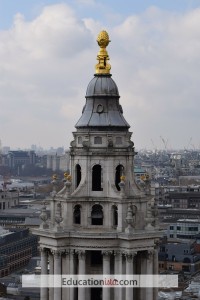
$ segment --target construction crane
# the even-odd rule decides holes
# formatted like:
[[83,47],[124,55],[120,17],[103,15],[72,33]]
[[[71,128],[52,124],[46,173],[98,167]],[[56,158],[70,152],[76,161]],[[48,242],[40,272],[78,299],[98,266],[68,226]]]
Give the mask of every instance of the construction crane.
[[161,135],[160,137],[164,145],[164,149],[167,151],[168,138],[166,141]]

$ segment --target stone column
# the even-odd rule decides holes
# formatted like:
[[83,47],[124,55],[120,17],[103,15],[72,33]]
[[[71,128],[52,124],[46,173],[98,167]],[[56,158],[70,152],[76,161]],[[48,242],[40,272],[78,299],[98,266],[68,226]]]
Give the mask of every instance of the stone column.
[[[126,275],[132,275],[133,273],[133,259],[136,254],[137,253],[125,253],[126,261]],[[133,288],[129,287],[127,287],[126,290],[126,300],[132,300],[133,298]]]
[[[123,274],[122,267],[122,253],[119,251],[114,251],[114,274],[117,275],[121,275]],[[117,300],[122,300],[122,288],[120,287],[115,287],[114,290],[114,299]]]
[[[149,250],[151,251],[147,251],[147,261],[146,259],[147,266],[147,270],[146,274],[149,275],[153,275],[153,250]],[[153,297],[153,288],[146,288],[146,299],[150,300],[154,300]],[[148,281],[150,284],[150,280],[149,278]],[[153,281],[153,280],[151,281],[152,283]]]
[[[154,275],[158,274],[158,252],[157,247],[154,248],[153,257],[153,273]],[[154,294],[153,299],[156,300],[157,300],[158,296],[158,289],[157,287],[153,289],[153,296]]]
[[[140,274],[142,275],[146,275],[147,273],[147,262],[146,253],[145,251],[141,251],[140,254]],[[140,288],[140,293],[139,291],[140,297],[139,299],[141,300],[145,299],[146,292],[146,288]]]
[[[52,252],[49,252],[49,275],[52,275],[50,276],[54,275],[54,258]],[[54,300],[54,290],[53,288],[49,288],[49,300]],[[52,286],[51,282],[50,285],[51,286]]]
[[[70,273],[70,254],[69,250],[66,250],[65,253],[65,259],[62,259],[62,275],[69,275]],[[69,296],[70,298],[69,292],[70,294],[70,288],[66,287],[63,287],[62,290],[62,300],[70,300]]]
[[[47,250],[48,249],[40,247],[42,248],[40,248],[41,254],[41,275],[47,275],[48,273],[48,263],[47,258],[48,258],[47,254]],[[48,288],[46,287],[41,287],[40,292],[40,299],[43,300],[48,300]]]
[[[73,275],[75,274],[75,269],[74,254],[75,256],[74,250],[71,249],[69,252],[70,257],[69,266],[70,273],[68,274]],[[71,287],[69,289],[70,298],[68,299],[73,300],[74,300],[74,289],[75,288]]]
[[[79,272],[80,276],[81,274],[85,275],[85,270],[86,268],[85,263],[86,255],[85,251],[78,251],[78,262]],[[82,287],[78,289],[78,300],[85,300],[85,288]]]
[[[103,256],[103,274],[110,274],[110,256],[112,253],[112,251],[104,251],[102,252]],[[101,300],[110,300],[110,288],[108,287],[104,287],[103,290],[103,299]]]
[[[55,251],[54,252],[54,274],[57,275],[61,275],[62,270],[61,265],[61,258],[62,252],[57,250]],[[61,287],[57,287],[55,288],[54,289],[54,300],[61,300],[62,295],[62,291]]]

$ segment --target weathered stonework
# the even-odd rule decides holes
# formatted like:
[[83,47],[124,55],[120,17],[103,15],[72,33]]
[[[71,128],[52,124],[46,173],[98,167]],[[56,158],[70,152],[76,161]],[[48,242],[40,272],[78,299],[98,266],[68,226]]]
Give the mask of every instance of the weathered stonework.
[[[119,102],[119,96],[117,87],[110,75],[97,73],[88,86],[86,97],[86,103],[81,117],[76,126],[77,131],[73,133],[74,139],[71,143],[70,154],[71,171],[70,177],[66,177],[63,187],[60,192],[55,193],[55,188],[50,199],[51,215],[51,220],[44,219],[45,224],[33,232],[40,237],[40,244],[42,248],[49,249],[49,253],[54,256],[54,264],[49,272],[53,274],[59,270],[66,270],[67,263],[67,274],[73,274],[77,272],[93,274],[118,272],[125,274],[133,274],[137,268],[137,274],[146,274],[148,269],[148,273],[152,274],[157,273],[156,267],[155,246],[160,235],[155,219],[157,216],[155,207],[151,205],[152,201],[151,196],[146,194],[135,184],[133,169],[135,152],[128,123],[124,120],[122,108]],[[145,293],[138,289],[118,290],[111,294],[108,288],[96,292],[95,297],[92,289],[86,288],[82,294],[80,290],[78,294],[72,289],[68,292],[55,291],[50,290],[49,299],[54,300],[114,300],[131,299],[144,300],[156,300],[151,292]],[[42,273],[46,271],[47,259],[44,255]],[[41,291],[42,300],[48,300],[47,292]],[[52,183],[56,185],[56,178]],[[61,268],[61,264],[66,266]]]

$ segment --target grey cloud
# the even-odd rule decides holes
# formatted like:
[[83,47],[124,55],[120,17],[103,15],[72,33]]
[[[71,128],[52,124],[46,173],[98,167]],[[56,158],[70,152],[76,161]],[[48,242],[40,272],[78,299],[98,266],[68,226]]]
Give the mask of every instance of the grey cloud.
[[[74,11],[68,6],[61,4],[46,7],[40,15],[29,23],[20,15],[16,16],[13,27],[9,30],[0,32],[0,42],[2,46],[0,50],[0,103],[3,107],[0,120],[0,137],[3,143],[18,146],[28,146],[33,143],[39,143],[45,146],[56,146],[63,145],[68,146],[72,137],[71,133],[74,129],[74,125],[79,118],[85,101],[84,97],[86,88],[93,75],[98,48],[95,41],[100,28],[104,28],[100,21],[92,18],[81,20],[76,16]],[[182,14],[175,14],[163,11],[154,7],[139,15],[131,15],[117,26],[110,24],[109,33],[112,41],[108,48],[113,77],[119,87],[124,114],[127,120],[131,125],[134,132],[133,138],[137,147],[151,147],[151,140],[158,141],[160,135],[170,139],[170,144],[174,147],[182,147],[187,144],[189,137],[193,135],[193,141],[198,146],[198,130],[200,123],[198,116],[200,112],[199,103],[200,25],[200,10],[198,9]],[[13,127],[16,133],[13,136]]]

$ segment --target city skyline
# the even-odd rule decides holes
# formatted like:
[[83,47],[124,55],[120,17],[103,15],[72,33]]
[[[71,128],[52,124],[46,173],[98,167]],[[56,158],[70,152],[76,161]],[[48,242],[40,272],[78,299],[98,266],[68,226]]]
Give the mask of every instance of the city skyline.
[[96,44],[96,36],[100,30],[106,29],[110,36],[111,42],[108,48],[113,77],[119,88],[120,100],[124,113],[133,133],[132,139],[137,149],[146,148],[163,148],[162,138],[168,143],[168,147],[176,149],[193,148],[199,149],[200,141],[198,134],[198,129],[200,125],[198,99],[200,95],[198,81],[200,54],[200,12],[199,1],[141,1],[127,1],[125,6],[119,1],[96,1],[90,0],[68,1],[54,1],[46,0],[41,3],[37,1],[20,1],[16,4],[11,1],[0,2],[0,41],[2,46],[0,52],[0,84],[1,88],[0,99],[1,106],[0,117],[0,138],[3,146],[9,146],[13,149],[20,148],[28,148],[32,143],[45,148],[64,146],[67,150],[73,138],[72,132],[76,123],[80,117],[85,101],[85,94],[87,86],[93,76],[98,48]]

